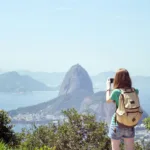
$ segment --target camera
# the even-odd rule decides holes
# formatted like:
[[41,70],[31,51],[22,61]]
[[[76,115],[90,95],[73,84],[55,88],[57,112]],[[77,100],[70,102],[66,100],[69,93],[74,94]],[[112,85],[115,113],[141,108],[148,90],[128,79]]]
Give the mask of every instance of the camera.
[[112,83],[114,82],[114,78],[111,78],[109,79],[111,84]]

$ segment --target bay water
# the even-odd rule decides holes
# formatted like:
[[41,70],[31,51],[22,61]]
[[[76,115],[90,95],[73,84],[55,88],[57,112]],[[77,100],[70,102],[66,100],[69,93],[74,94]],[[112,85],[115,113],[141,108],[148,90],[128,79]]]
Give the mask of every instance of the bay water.
[[[51,100],[56,97],[57,97],[58,93],[58,91],[43,91],[45,92],[41,91],[36,91],[38,92],[19,93],[6,93],[0,92],[0,109],[2,109],[6,111],[7,111],[19,108],[20,107],[24,107],[34,105]],[[32,126],[29,124],[15,124],[14,130],[17,132],[20,132],[22,128],[28,128]]]

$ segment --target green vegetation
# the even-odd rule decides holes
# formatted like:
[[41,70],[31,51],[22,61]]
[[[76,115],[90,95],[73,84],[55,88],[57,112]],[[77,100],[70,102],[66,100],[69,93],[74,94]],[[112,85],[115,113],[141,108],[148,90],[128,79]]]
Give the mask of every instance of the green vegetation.
[[[135,142],[136,148],[134,149],[139,150],[150,150],[150,140],[146,139],[144,138],[146,137],[141,137],[141,139],[139,143],[136,142],[136,144]],[[149,130],[150,132],[150,117],[146,118],[143,120],[143,122],[144,124],[148,132]]]
[[144,123],[148,131],[149,130],[150,132],[150,117],[149,117],[145,119],[144,118]]
[[0,112],[0,140],[7,144],[8,144],[12,147],[13,147],[20,144],[20,142],[19,135],[13,131],[13,125],[11,124],[11,120],[8,116],[7,112],[6,112],[2,110]]
[[[150,150],[150,141],[145,141],[145,139],[144,139],[141,141],[143,150]],[[144,119],[143,121],[147,130],[150,131],[150,115],[149,117]]]
[[[97,122],[94,115],[88,114],[80,114],[74,109],[68,109],[70,110],[63,111],[63,113],[65,118],[63,122],[58,122],[58,124],[50,123],[49,124],[44,126],[44,125],[38,127],[35,125],[30,129],[29,130],[25,129],[23,129],[21,133],[15,133],[12,129],[11,120],[8,115],[5,111],[0,111],[0,141],[1,139],[0,146],[0,150],[111,150],[111,147],[110,140],[107,135],[108,129],[107,124],[103,122]],[[148,142],[142,141],[140,142],[142,143],[135,143],[135,149],[138,150],[149,150],[150,146]],[[144,120],[147,129],[150,130],[150,118],[148,118]],[[123,143],[121,146],[121,150],[124,150],[124,146]]]
[[100,150],[98,149],[109,150],[110,148],[110,141],[108,137],[107,136],[107,126],[106,124],[102,122],[100,123],[95,121],[95,117],[89,114],[88,115],[78,114],[76,110],[75,109],[71,109],[67,111],[63,111],[64,114],[67,120],[61,123],[58,122],[58,125],[50,124],[47,126],[41,126],[37,128],[36,126],[31,130],[25,131],[25,129],[22,133],[23,141],[25,141],[21,144],[25,147],[37,147],[39,148],[45,146],[49,147],[53,147],[56,146],[56,150],[84,150],[88,149],[93,150]]
[[[0,150],[30,150],[30,148],[21,148],[23,147],[17,148],[18,149],[8,147],[7,145],[1,142],[0,143]],[[50,148],[46,146],[39,148],[35,148],[31,150],[56,150],[56,147]]]

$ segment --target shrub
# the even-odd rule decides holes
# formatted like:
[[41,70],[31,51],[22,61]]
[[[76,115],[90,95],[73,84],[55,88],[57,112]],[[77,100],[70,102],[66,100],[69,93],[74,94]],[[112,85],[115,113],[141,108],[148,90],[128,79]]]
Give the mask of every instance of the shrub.
[[8,117],[8,113],[2,110],[0,110],[0,140],[4,142],[5,144],[9,144],[11,146],[16,146],[20,144],[20,140],[18,134],[13,131],[13,125],[11,124],[11,120],[9,116]]
[[35,147],[39,148],[45,146],[49,147],[53,147],[56,146],[56,150],[88,150],[86,149],[95,150],[109,150],[110,148],[110,140],[107,135],[107,125],[103,122],[96,122],[95,116],[93,115],[88,114],[86,115],[82,114],[78,114],[78,112],[74,109],[68,109],[67,111],[63,111],[63,115],[64,114],[66,119],[60,124],[59,122],[58,125],[50,124],[46,126],[40,126],[37,128],[36,126],[31,130],[26,131],[22,132],[23,141],[24,141],[22,145],[25,147],[29,147],[33,148]]

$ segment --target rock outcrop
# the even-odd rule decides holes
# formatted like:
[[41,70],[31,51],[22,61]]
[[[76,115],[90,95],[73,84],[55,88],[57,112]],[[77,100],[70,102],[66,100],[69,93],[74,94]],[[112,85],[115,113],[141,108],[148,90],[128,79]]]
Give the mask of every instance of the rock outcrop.
[[71,67],[71,68],[66,74],[62,84],[60,88],[59,96],[61,95],[65,95],[70,94],[76,91],[80,91],[83,90],[89,93],[89,94],[93,94],[93,87],[92,82],[86,70],[78,64]]

